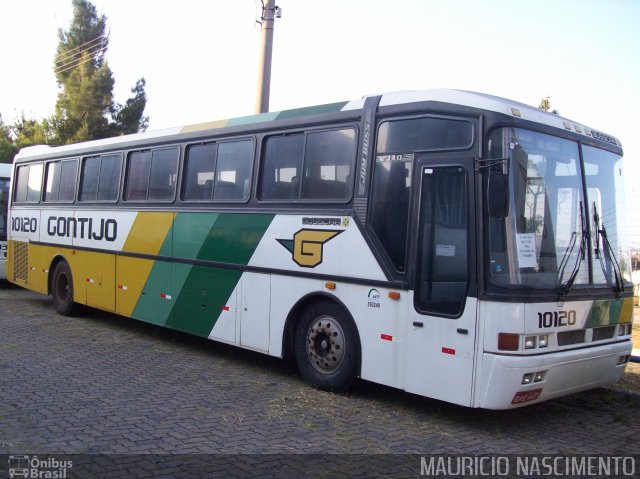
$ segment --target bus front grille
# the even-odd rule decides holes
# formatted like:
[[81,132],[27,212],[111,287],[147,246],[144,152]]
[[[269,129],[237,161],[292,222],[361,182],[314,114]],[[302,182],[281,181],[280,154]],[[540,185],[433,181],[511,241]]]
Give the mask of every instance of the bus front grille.
[[27,283],[28,279],[28,243],[24,242],[13,242],[13,280]]
[[564,346],[568,345],[584,343],[585,341],[585,330],[572,330],[558,333],[558,346]]
[[596,328],[593,329],[592,340],[595,341],[614,338],[613,337],[615,333],[616,325]]

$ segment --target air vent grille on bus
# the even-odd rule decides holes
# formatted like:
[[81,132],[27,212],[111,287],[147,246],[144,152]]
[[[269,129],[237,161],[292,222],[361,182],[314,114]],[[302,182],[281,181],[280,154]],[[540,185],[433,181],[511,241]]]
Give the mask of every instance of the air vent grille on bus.
[[614,338],[613,337],[615,333],[616,326],[607,326],[605,327],[593,328],[592,340],[595,341]]
[[27,284],[28,278],[28,243],[24,242],[13,242],[13,276],[15,281],[21,281]]
[[584,343],[585,341],[585,330],[572,330],[570,331],[565,331],[558,333],[558,346],[563,346],[575,344]]
[[617,145],[618,145],[617,140],[613,137],[611,136],[595,130],[592,130],[592,134],[593,138],[603,141],[610,144]]

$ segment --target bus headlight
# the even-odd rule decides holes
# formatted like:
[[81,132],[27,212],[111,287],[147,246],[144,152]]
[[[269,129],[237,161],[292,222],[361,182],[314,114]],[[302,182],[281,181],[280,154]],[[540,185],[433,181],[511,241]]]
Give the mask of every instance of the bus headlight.
[[524,341],[524,345],[525,349],[532,349],[536,347],[536,336],[526,336]]

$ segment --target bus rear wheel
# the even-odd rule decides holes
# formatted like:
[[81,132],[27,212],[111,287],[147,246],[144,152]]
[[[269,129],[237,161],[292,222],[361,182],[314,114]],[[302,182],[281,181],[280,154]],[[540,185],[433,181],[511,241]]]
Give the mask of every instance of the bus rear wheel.
[[56,311],[61,315],[68,316],[74,311],[73,288],[73,281],[71,271],[69,266],[65,261],[61,261],[55,267],[52,278],[51,291],[53,301],[53,305]]
[[352,319],[340,306],[333,302],[325,300],[314,304],[305,310],[298,323],[295,334],[295,354],[298,367],[304,379],[314,386],[327,391],[342,392],[347,391],[357,377],[360,351],[356,327]]

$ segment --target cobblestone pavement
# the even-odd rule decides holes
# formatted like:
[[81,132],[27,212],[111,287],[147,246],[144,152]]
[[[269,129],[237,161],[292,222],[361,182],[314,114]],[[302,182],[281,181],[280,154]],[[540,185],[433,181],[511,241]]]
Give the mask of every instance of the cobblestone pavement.
[[71,318],[58,316],[51,308],[50,299],[0,281],[0,454],[315,454],[322,458],[328,454],[640,454],[640,398],[610,389],[601,389],[511,411],[488,411],[463,408],[361,381],[349,395],[336,395],[312,389],[302,381],[294,364],[102,312],[88,311]]

